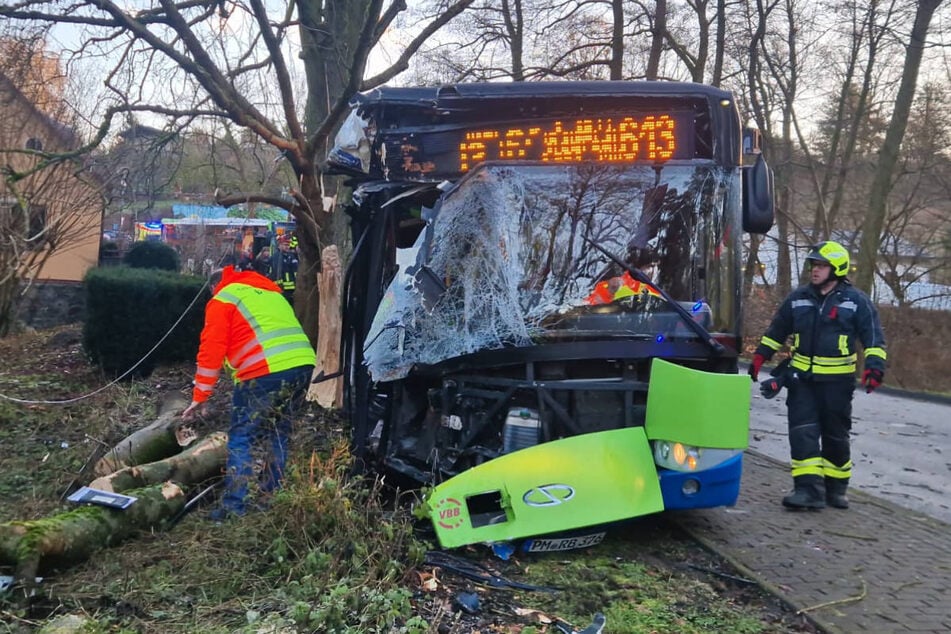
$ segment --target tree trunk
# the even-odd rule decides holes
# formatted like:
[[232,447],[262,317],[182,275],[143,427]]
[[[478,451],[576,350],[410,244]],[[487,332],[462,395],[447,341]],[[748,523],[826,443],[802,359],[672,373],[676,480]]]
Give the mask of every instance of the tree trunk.
[[13,324],[15,320],[14,306],[16,293],[18,289],[19,279],[15,276],[10,276],[5,280],[0,283],[0,338],[5,337],[10,333]]
[[137,531],[154,529],[181,510],[186,502],[182,488],[170,482],[129,492],[138,499],[135,503],[123,510],[91,505],[83,506],[49,518],[29,521],[16,521],[0,524],[0,563],[15,566],[15,577],[20,583],[32,584],[39,570],[82,561],[101,548],[119,543],[131,536]]
[[656,0],[653,20],[651,44],[647,65],[645,78],[648,80],[657,80],[659,72],[660,62],[663,52],[663,48],[667,26],[667,5],[666,0]]
[[89,484],[90,488],[111,492],[120,492],[168,481],[184,484],[196,484],[221,474],[227,459],[227,433],[217,431],[178,454],[162,460],[136,466],[128,466],[108,475],[98,478]]
[[624,52],[624,0],[612,0],[611,4],[612,8],[612,34],[610,47],[611,51],[609,62],[610,80],[615,81],[623,80]]
[[294,296],[294,305],[295,313],[312,344],[316,347],[318,340],[320,313],[320,300],[318,284],[318,278],[320,274],[320,256],[322,247],[340,242],[341,236],[333,235],[332,214],[326,211],[320,185],[319,178],[313,175],[309,177],[301,176],[301,193],[309,202],[309,209],[301,211],[295,218],[297,225],[295,232],[298,238],[299,269],[296,278],[296,288]]
[[104,476],[130,466],[153,462],[173,455],[192,442],[196,436],[191,427],[181,425],[179,414],[185,403],[181,400],[180,407],[170,406],[151,424],[133,433],[120,442],[96,463],[94,470],[95,476]]
[[524,20],[521,0],[502,0],[502,16],[509,44],[512,66],[512,80],[517,82],[525,80],[524,67]]
[[926,39],[932,17],[942,0],[920,0],[918,6],[903,67],[902,78],[894,108],[880,153],[869,197],[869,206],[863,226],[856,286],[871,295],[877,259],[887,207],[887,199],[893,187],[895,170],[898,160],[898,155],[905,133],[914,97]]
[[[342,333],[341,301],[342,266],[336,245],[330,246],[323,250],[321,272],[318,282],[320,298],[320,312],[322,319],[318,335],[316,373],[323,371],[325,375],[330,375],[340,370],[340,345]],[[342,376],[310,386],[307,396],[307,400],[316,401],[324,408],[333,408],[342,406]]]

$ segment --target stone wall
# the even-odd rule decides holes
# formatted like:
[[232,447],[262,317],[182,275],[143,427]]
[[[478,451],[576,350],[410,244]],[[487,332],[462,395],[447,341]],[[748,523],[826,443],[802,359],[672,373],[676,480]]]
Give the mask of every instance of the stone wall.
[[21,298],[17,307],[16,319],[22,324],[37,329],[45,329],[67,324],[81,322],[85,317],[85,298],[83,286],[79,282],[46,281],[34,283],[26,295]]

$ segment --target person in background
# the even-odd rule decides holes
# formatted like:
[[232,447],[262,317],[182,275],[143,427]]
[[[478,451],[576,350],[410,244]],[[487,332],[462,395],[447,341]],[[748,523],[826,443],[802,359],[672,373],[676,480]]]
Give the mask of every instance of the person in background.
[[849,504],[846,493],[853,465],[850,452],[851,414],[857,364],[856,342],[864,346],[864,370],[861,381],[869,394],[883,383],[886,357],[884,336],[877,311],[867,295],[852,286],[846,276],[850,269],[849,252],[837,242],[827,241],[813,248],[805,259],[811,264],[810,283],[793,290],[783,301],[754,354],[749,372],[755,382],[761,368],[784,344],[789,336],[793,336],[790,365],[791,379],[786,382],[790,450],[794,491],[781,501],[789,509],[822,509],[826,504],[844,510]]
[[259,252],[255,258],[252,265],[254,270],[261,275],[270,279],[272,275],[272,259],[269,247],[265,246]]
[[[213,511],[211,518],[218,521],[246,512],[249,495],[255,492],[267,493],[278,487],[283,479],[293,419],[301,407],[316,361],[315,352],[290,306],[275,283],[249,268],[250,260],[241,265],[225,267],[212,275],[213,294],[205,309],[205,321],[201,335],[191,404],[182,412],[183,421],[189,421],[203,411],[225,364],[233,372],[234,384],[228,444],[228,454],[221,506]],[[255,476],[255,464],[262,464],[264,468]]]
[[296,237],[289,236],[285,234],[278,238],[279,257],[278,264],[277,284],[281,287],[284,296],[291,305],[293,305],[293,298],[296,287],[296,279],[299,263],[298,257],[296,251],[297,242]]

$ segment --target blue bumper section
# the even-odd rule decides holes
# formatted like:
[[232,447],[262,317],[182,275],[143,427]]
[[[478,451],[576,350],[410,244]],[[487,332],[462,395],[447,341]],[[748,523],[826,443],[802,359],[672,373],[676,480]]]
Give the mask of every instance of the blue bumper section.
[[[697,472],[683,472],[664,469],[659,469],[660,486],[665,510],[681,509],[702,508],[734,505],[738,497],[742,470],[742,452],[713,468]],[[683,492],[684,483],[693,479],[700,487],[694,487],[696,492],[688,495]]]

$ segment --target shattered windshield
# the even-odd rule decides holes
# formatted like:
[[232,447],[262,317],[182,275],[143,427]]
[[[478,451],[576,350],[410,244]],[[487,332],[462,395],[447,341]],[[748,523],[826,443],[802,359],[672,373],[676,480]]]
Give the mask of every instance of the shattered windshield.
[[[704,327],[711,327],[709,260],[719,258],[725,242],[723,212],[729,174],[707,163],[663,166],[525,165],[485,164],[457,183],[426,216],[427,226],[412,249],[400,253],[401,271],[388,288],[366,339],[365,357],[374,380],[391,380],[405,376],[414,364],[431,364],[481,350],[556,341],[614,338],[696,337],[680,315],[661,297],[660,288],[684,305]],[[644,273],[651,283],[640,282],[590,243]]]

